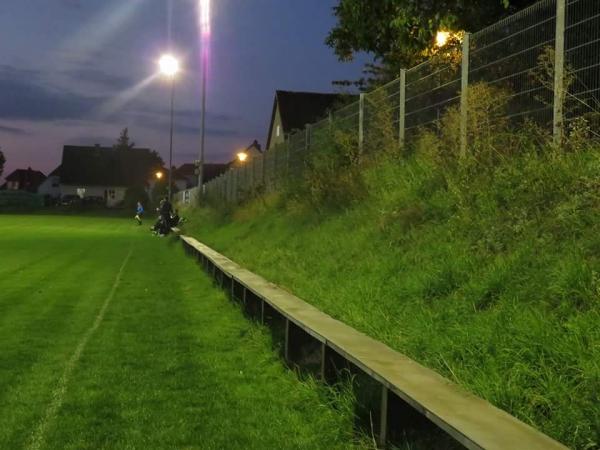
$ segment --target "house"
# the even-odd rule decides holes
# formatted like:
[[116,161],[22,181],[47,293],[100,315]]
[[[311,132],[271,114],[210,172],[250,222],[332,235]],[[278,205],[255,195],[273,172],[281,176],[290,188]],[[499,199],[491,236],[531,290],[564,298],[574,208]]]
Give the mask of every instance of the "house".
[[30,167],[27,169],[18,169],[14,171],[6,177],[6,190],[23,191],[34,193],[36,193],[39,186],[47,178],[41,171],[34,170]]
[[[197,186],[198,182],[198,175],[195,164],[191,163],[185,163],[174,171],[174,182],[180,190],[187,189]],[[203,182],[206,183],[223,174],[229,167],[229,163],[205,163],[203,166]]]
[[300,130],[304,128],[306,124],[314,123],[326,117],[331,110],[351,101],[356,100],[357,96],[343,94],[300,92],[277,90],[274,99],[270,124],[268,133],[266,151],[270,149],[286,140],[287,136],[295,130]]
[[60,199],[60,171],[61,167],[60,165],[54,169],[48,176],[39,186],[36,193],[43,195],[46,200],[56,200]]
[[156,171],[161,168],[162,162],[156,152],[143,148],[135,148],[124,150],[97,146],[64,146],[60,174],[60,194],[62,198],[66,196],[73,197],[102,199],[106,206],[113,207],[118,205],[124,200],[127,189],[131,187],[140,187],[147,188],[148,182]]

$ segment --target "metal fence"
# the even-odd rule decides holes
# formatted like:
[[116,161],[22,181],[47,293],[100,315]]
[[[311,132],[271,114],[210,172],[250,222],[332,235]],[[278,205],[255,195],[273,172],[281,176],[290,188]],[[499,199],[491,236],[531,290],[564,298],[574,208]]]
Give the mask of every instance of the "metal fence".
[[[399,78],[366,94],[361,94],[359,100],[331,112],[328,117],[288,136],[286,142],[205,184],[203,195],[221,202],[236,203],[256,193],[274,190],[295,177],[302,177],[311,153],[319,151],[331,139],[332,129],[343,130],[350,139],[355,140],[358,152],[376,150],[377,135],[382,129],[376,126],[383,114],[391,125],[390,131],[400,147],[411,144],[411,139],[424,129],[438,130],[441,119],[451,106],[460,112],[460,153],[465,154],[468,144],[468,95],[473,85],[480,84],[497,87],[506,97],[507,106],[504,118],[516,127],[526,119],[552,132],[559,143],[571,119],[600,112],[600,0],[542,0],[530,7],[474,34],[466,34],[457,47],[444,49],[429,60],[413,68],[401,71]],[[591,127],[597,128],[599,120],[590,120]],[[181,201],[191,194],[181,193]]]

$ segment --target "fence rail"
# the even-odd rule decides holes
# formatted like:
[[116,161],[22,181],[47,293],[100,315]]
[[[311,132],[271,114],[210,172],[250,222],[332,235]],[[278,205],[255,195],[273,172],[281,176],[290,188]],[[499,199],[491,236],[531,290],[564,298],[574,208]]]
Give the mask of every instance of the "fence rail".
[[[480,84],[496,87],[507,99],[507,110],[504,119],[514,126],[530,120],[553,133],[556,142],[561,142],[566,128],[574,118],[594,113],[600,115],[600,0],[542,0],[537,3],[472,35],[466,34],[460,45],[443,50],[429,60],[413,68],[401,71],[399,78],[366,94],[361,94],[359,100],[331,112],[328,117],[288,136],[286,141],[240,167],[236,167],[204,185],[202,195],[226,203],[236,203],[255,193],[276,190],[288,179],[302,176],[311,155],[323,148],[331,138],[333,122],[336,130],[343,130],[362,152],[377,132],[376,122],[380,114],[387,114],[393,129],[393,134],[400,146],[410,145],[421,129],[439,130],[441,119],[450,107],[460,109],[460,153],[465,155],[468,144],[468,88]],[[198,189],[181,193],[177,199],[188,204],[198,193]],[[590,126],[597,127],[600,121],[596,120]]]

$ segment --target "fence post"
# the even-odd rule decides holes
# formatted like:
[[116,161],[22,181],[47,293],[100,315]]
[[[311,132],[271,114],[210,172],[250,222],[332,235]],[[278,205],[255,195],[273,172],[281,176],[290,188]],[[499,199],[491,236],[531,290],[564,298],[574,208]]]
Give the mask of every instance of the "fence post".
[[253,193],[255,191],[256,175],[256,158],[252,157],[254,158],[251,158],[251,180],[249,188]]
[[360,92],[359,103],[359,123],[358,136],[359,154],[362,154],[364,146],[364,104],[365,94]]
[[399,98],[399,144],[400,148],[403,148],[405,143],[405,119],[406,97],[406,70],[401,68],[400,75]]
[[267,150],[262,154],[261,159],[262,180],[263,190],[265,194],[267,192],[266,179],[266,164],[269,151],[270,150]]
[[310,150],[311,142],[311,124],[306,124],[305,127],[305,151],[307,154]]
[[220,198],[222,202],[226,203],[227,201],[226,193],[227,195],[226,186],[226,179],[224,174],[222,174],[220,178],[221,190],[221,194]]
[[563,119],[564,111],[564,101],[566,96],[564,78],[565,50],[565,33],[566,11],[566,0],[556,0],[556,14],[555,49],[554,75],[553,124],[553,135],[555,144],[558,145],[562,144],[564,129]]
[[285,170],[285,174],[286,178],[289,178],[290,158],[290,149],[291,143],[290,145],[291,140],[288,140],[286,143],[286,152],[285,154],[286,158],[285,162],[286,162]]
[[467,130],[468,108],[468,96],[469,74],[469,61],[470,39],[470,33],[465,33],[462,45],[461,89],[460,112],[460,157],[463,158],[466,156],[467,146]]
[[239,172],[240,172],[238,168],[235,168],[234,171],[234,175],[233,179],[234,183],[234,195],[233,199],[237,204],[238,199],[239,179]]

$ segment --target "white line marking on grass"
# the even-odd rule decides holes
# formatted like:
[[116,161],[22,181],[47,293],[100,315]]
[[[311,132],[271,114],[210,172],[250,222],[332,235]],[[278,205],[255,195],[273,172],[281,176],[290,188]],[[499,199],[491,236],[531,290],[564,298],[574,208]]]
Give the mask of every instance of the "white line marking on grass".
[[130,249],[123,262],[118,272],[110,291],[95,319],[91,327],[86,331],[68,362],[60,379],[55,389],[52,394],[51,402],[46,410],[42,419],[39,423],[26,448],[33,450],[39,450],[42,446],[44,442],[47,428],[61,408],[67,389],[70,377],[76,365],[80,359],[87,344],[93,334],[99,327],[105,315],[107,309],[120,283],[123,272],[134,250]]

